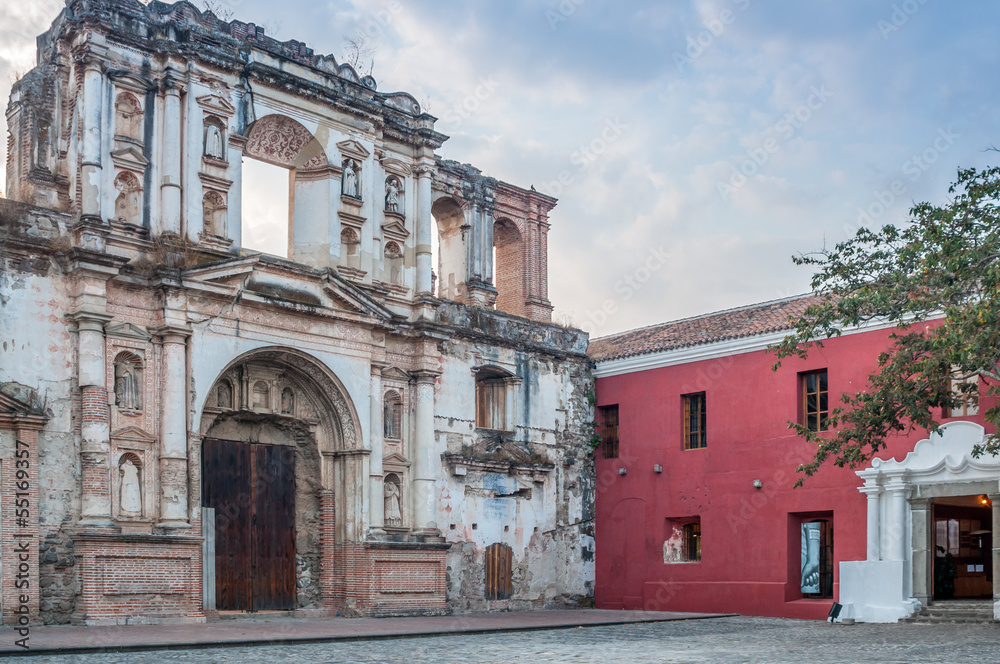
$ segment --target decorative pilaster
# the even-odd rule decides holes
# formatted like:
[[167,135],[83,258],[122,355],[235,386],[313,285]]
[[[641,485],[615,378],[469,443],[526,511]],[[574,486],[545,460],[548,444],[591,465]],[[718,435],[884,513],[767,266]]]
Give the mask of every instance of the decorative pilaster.
[[91,43],[82,59],[81,65],[84,69],[83,86],[83,113],[81,145],[81,165],[80,180],[81,192],[80,209],[82,218],[103,224],[102,209],[102,115],[103,93],[105,85],[105,62],[106,48]]
[[371,366],[370,437],[371,453],[369,459],[369,515],[370,535],[377,536],[383,533],[384,517],[383,469],[382,459],[383,455],[383,417],[382,384],[381,376],[384,366],[373,362]]
[[181,135],[181,95],[184,91],[184,86],[175,73],[169,71],[162,84],[164,89],[164,106],[161,193],[162,215],[162,231],[179,235],[181,231],[181,185],[183,146]]
[[431,179],[433,170],[431,165],[422,163],[415,171],[417,182],[416,227],[416,267],[417,271],[416,286],[417,295],[430,295],[432,290],[432,200]]
[[995,493],[988,496],[992,503],[992,575],[994,608],[993,612],[994,616],[994,620],[1000,620],[1000,493]]
[[168,326],[155,331],[162,338],[163,370],[162,412],[160,462],[160,521],[158,525],[163,528],[189,528],[188,499],[188,395],[186,353],[187,338],[192,334],[187,328]]
[[912,529],[911,533],[912,547],[912,563],[913,585],[912,594],[924,607],[928,606],[933,593],[932,565],[934,558],[932,547],[931,499],[910,499],[909,504],[912,517]]
[[104,325],[112,319],[111,315],[93,311],[81,311],[69,317],[77,323],[78,339],[78,382],[82,400],[80,461],[81,465],[81,525],[93,527],[108,527],[114,525],[111,518],[110,437],[110,420],[109,395],[106,383],[106,367]]
[[414,478],[412,484],[413,523],[416,534],[432,540],[440,537],[440,531],[436,519],[436,481],[440,459],[435,442],[434,429],[434,385],[436,373],[428,371],[421,371],[416,373],[416,390],[417,402],[416,407],[415,438],[413,447],[414,465]]

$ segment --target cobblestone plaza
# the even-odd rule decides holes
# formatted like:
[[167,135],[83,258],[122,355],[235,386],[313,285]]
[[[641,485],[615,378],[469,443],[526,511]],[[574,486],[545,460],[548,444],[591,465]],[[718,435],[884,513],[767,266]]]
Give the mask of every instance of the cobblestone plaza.
[[167,651],[41,656],[20,659],[37,663],[110,664],[140,664],[250,662],[266,664],[289,662],[379,664],[404,660],[410,664],[465,662],[484,664],[519,662],[546,663],[550,662],[597,663],[626,661],[632,664],[662,663],[715,664],[768,664],[817,662],[826,664],[887,663],[994,664],[1000,660],[1000,628],[992,624],[878,625],[836,625],[815,621],[734,617],[705,620],[532,631],[292,645],[171,650]]

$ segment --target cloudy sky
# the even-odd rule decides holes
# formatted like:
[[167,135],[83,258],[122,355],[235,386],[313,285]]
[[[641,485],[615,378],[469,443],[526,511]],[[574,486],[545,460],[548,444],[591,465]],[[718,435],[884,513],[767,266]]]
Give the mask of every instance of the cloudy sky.
[[[238,18],[277,28],[277,38],[304,40],[318,52],[343,54],[345,35],[366,33],[376,48],[374,70],[381,91],[410,91],[438,121],[438,129],[451,136],[441,155],[474,164],[491,176],[559,197],[549,238],[550,294],[559,320],[569,320],[598,336],[634,327],[805,292],[810,272],[792,264],[790,256],[844,240],[858,226],[902,222],[914,201],[943,201],[957,168],[997,163],[999,154],[985,150],[1000,141],[1000,93],[996,75],[1000,48],[1000,3],[984,0],[951,3],[940,0],[699,0],[688,1],[506,0],[487,3],[462,0],[221,0]],[[34,39],[62,7],[62,0],[0,1],[0,94],[7,96],[11,76],[31,65]]]

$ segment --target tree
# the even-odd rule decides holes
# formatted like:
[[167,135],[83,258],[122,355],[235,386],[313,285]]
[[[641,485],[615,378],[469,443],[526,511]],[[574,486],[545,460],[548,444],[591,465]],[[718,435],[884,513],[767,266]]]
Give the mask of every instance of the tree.
[[361,76],[372,76],[374,67],[374,57],[377,49],[371,42],[367,34],[363,32],[359,31],[352,37],[344,36],[345,48],[344,62],[354,68],[357,73]]
[[[843,395],[828,419],[829,432],[816,433],[797,423],[790,423],[800,436],[817,446],[814,460],[799,467],[798,487],[830,459],[837,466],[859,467],[885,448],[888,436],[920,430],[937,431],[940,425],[935,415],[945,409],[978,404],[981,382],[984,395],[997,396],[1000,372],[1000,168],[959,170],[956,182],[949,187],[950,201],[943,206],[921,203],[910,209],[911,222],[904,226],[887,225],[880,230],[861,229],[833,249],[794,257],[795,264],[816,266],[811,288],[820,297],[794,324],[794,330],[770,350],[776,354],[775,371],[788,356],[806,357],[810,348],[850,328],[878,322],[895,324],[890,348],[878,356],[877,368],[869,377],[864,392]],[[975,450],[976,456],[1000,451],[1000,436],[991,433]],[[1000,403],[984,412],[985,421],[1000,424]]]

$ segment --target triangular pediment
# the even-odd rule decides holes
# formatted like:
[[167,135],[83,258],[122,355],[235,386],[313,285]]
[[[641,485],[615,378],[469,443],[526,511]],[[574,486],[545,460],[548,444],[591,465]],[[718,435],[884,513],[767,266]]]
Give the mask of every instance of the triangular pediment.
[[401,455],[395,452],[384,456],[383,459],[383,466],[396,466],[409,467],[412,463]]
[[110,337],[119,338],[134,339],[148,342],[152,339],[152,335],[147,332],[145,328],[126,322],[114,324],[106,326],[105,330],[106,336]]
[[353,139],[349,139],[335,144],[342,155],[349,156],[363,160],[372,154],[360,143]]
[[126,440],[146,442],[154,442],[155,438],[150,434],[139,427],[133,426],[129,426],[117,430],[111,433],[111,438],[117,440]]
[[387,321],[393,319],[393,313],[378,301],[354,285],[332,269],[328,274],[325,290],[330,297],[338,298],[354,307],[363,313]]
[[409,233],[403,224],[398,219],[391,219],[380,226],[385,234],[395,239],[405,240],[409,235]]
[[235,112],[235,107],[226,99],[218,95],[211,94],[197,97],[196,101],[201,107],[209,112],[225,116],[232,116]]
[[130,146],[111,152],[111,157],[114,164],[120,168],[141,172],[148,166],[149,162],[137,147],[133,146]]
[[382,371],[382,379],[384,380],[400,382],[409,382],[410,376],[406,372],[396,367],[390,367]]

